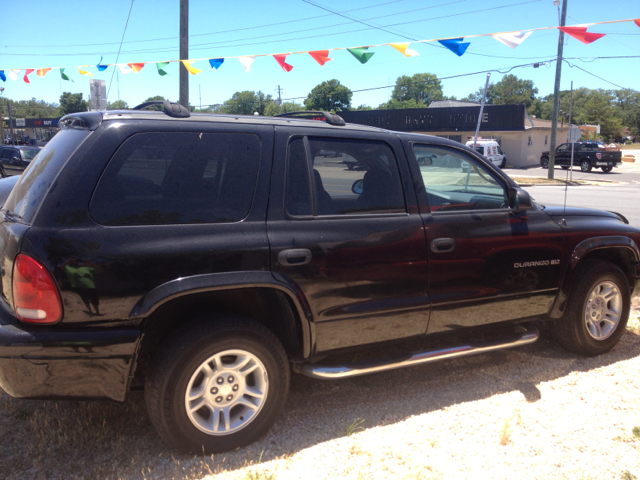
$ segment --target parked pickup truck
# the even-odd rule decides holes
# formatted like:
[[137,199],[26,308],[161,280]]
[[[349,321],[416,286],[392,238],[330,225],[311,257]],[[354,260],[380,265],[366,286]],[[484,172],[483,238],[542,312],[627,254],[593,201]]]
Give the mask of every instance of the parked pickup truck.
[[[573,165],[579,166],[583,172],[589,172],[594,168],[601,168],[603,172],[607,173],[620,164],[621,160],[621,151],[602,151],[596,143],[574,143],[573,160]],[[555,165],[560,165],[564,170],[569,169],[572,163],[571,158],[572,154],[571,143],[566,143],[556,147]],[[540,161],[542,168],[548,168],[550,151],[544,151],[541,156]]]

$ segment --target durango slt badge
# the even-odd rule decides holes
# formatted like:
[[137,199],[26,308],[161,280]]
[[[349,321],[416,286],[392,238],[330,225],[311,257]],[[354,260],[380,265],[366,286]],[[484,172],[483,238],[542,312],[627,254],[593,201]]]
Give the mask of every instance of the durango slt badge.
[[520,268],[540,266],[557,265],[561,264],[559,259],[554,259],[556,260],[545,260],[529,262],[516,263],[514,264],[514,268]]

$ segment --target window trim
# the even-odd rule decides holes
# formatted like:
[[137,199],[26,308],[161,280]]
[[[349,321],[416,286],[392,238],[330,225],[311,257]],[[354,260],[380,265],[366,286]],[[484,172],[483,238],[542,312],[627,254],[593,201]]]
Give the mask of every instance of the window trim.
[[[287,138],[285,169],[283,204],[283,210],[285,219],[290,220],[324,220],[347,219],[370,218],[391,217],[410,216],[406,193],[404,188],[401,169],[399,163],[398,156],[392,146],[386,141],[382,139],[376,139],[323,135],[295,134]],[[371,212],[358,214],[354,213],[325,215],[317,215],[317,201],[315,187],[315,182],[312,176],[311,152],[308,137],[317,138],[324,138],[332,140],[363,141],[380,142],[386,145],[392,153],[394,158],[400,183],[400,188],[404,204],[404,212],[389,212],[379,213]],[[312,210],[312,215],[293,215],[288,212],[286,206],[288,192],[287,191],[290,158],[289,151],[290,142],[298,138],[303,138],[303,143],[305,150],[307,169],[307,175],[309,180]]]

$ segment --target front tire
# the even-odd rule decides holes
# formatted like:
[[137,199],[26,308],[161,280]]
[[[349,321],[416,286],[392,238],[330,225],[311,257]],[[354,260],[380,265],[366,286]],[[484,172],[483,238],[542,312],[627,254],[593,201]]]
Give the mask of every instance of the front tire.
[[150,419],[162,437],[177,449],[191,454],[208,454],[224,452],[253,443],[265,434],[275,422],[283,409],[289,386],[289,367],[285,351],[278,340],[268,329],[249,319],[234,316],[218,321],[212,319],[199,322],[159,348],[150,365],[145,387],[145,399]]
[[620,268],[613,264],[602,260],[585,260],[574,275],[575,283],[571,289],[563,317],[554,323],[554,336],[558,344],[568,351],[590,356],[604,354],[616,345],[625,331],[630,309],[630,288],[627,280]]
[[590,161],[586,160],[583,160],[580,165],[581,171],[584,172],[591,172],[592,168]]

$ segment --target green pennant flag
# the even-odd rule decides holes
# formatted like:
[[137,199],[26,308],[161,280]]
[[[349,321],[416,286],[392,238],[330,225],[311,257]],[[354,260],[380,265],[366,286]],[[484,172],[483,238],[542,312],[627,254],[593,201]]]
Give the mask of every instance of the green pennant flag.
[[163,69],[166,68],[169,64],[169,62],[157,62],[156,64],[158,71],[159,75],[164,76],[169,74]]
[[62,79],[64,80],[73,82],[73,80],[68,76],[64,73],[65,68],[61,68],[60,71]]
[[373,56],[374,52],[366,52],[369,47],[360,47],[358,48],[349,48],[347,49],[354,57],[360,61],[360,63],[364,64]]

